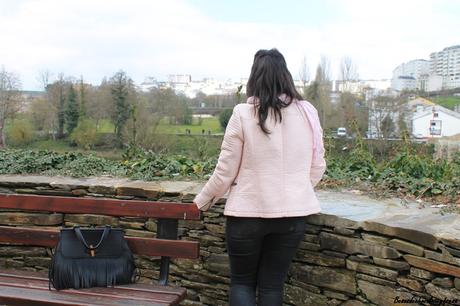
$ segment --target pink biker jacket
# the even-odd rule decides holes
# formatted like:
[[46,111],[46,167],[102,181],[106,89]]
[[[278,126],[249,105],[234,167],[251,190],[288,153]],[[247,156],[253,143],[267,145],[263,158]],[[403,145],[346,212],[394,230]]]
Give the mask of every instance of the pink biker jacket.
[[[224,215],[247,217],[256,217],[271,218],[297,216],[304,216],[320,212],[321,209],[313,188],[321,179],[326,168],[323,143],[319,142],[321,147],[315,149],[316,153],[313,157],[313,138],[314,134],[312,128],[321,129],[317,112],[311,113],[313,108],[310,104],[310,111],[306,116],[306,111],[301,103],[309,103],[305,101],[295,101],[287,107],[282,109],[282,122],[275,123],[274,117],[269,116],[266,121],[266,126],[271,133],[267,135],[263,133],[258,124],[258,119],[254,112],[254,103],[239,104],[235,107],[225,132],[220,155],[214,172],[199,194],[195,197],[194,201],[200,209],[206,210],[211,206],[229,190],[224,212]],[[249,98],[247,102],[252,102],[254,98]],[[314,120],[314,123],[309,122],[309,118]]]

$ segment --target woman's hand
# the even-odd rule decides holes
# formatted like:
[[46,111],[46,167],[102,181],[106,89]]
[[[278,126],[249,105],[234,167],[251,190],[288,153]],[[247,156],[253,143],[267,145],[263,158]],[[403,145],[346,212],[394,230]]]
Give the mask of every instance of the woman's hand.
[[211,207],[213,203],[211,202],[215,199],[214,198],[206,204],[200,207],[196,202],[193,202],[193,204],[195,204],[198,209],[202,211],[206,211]]

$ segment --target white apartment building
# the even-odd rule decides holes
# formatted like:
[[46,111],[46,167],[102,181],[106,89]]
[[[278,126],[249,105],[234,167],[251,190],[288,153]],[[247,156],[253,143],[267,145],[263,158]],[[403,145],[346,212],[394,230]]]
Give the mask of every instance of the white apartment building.
[[398,91],[405,90],[411,90],[420,89],[418,80],[424,75],[428,75],[430,71],[430,62],[426,60],[422,59],[416,59],[400,65],[395,68],[393,72],[391,83],[391,88]]
[[460,45],[457,45],[445,48],[442,51],[430,53],[430,74],[442,77],[442,88],[444,89],[455,88],[460,87]]
[[207,78],[197,81],[192,81],[191,75],[168,75],[168,81],[159,81],[153,77],[148,77],[138,86],[140,90],[146,92],[155,88],[171,88],[177,93],[182,94],[190,98],[194,98],[199,92],[209,95],[231,95],[236,93],[239,86],[243,85],[242,93],[244,93],[246,84],[238,81],[233,81],[229,79],[224,81],[219,81],[211,78]]
[[428,92],[441,90],[443,87],[443,78],[440,76],[432,74],[431,75],[427,74],[425,74],[420,76],[420,77],[417,81],[417,88]]
[[345,82],[341,80],[332,80],[332,91],[336,91],[341,92],[347,91],[351,93],[356,94],[362,93],[369,89],[373,89],[376,91],[383,92],[387,90],[391,87],[391,79],[382,79],[378,80],[361,80],[349,81]]
[[191,75],[186,74],[180,75],[182,74],[170,74],[172,75],[168,75],[168,81],[171,83],[178,84],[176,83],[182,84],[186,84],[191,82],[192,80]]
[[399,91],[406,90],[416,90],[417,88],[417,79],[411,76],[399,76],[395,78],[392,78],[392,89]]

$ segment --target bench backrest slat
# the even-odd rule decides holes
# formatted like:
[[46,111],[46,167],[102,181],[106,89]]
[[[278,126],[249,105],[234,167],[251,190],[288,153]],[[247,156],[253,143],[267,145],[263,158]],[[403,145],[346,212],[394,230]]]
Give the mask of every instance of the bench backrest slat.
[[[199,243],[195,241],[176,240],[178,235],[178,220],[201,220],[201,212],[195,205],[191,204],[134,200],[125,200],[101,198],[79,197],[68,197],[49,195],[0,194],[0,209],[12,209],[22,211],[38,211],[71,214],[87,214],[106,215],[118,217],[129,217],[152,218],[158,219],[157,226],[157,238],[125,237],[130,248],[134,254],[150,256],[161,256],[159,284],[167,285],[168,281],[170,257],[179,258],[195,259],[199,258]],[[53,248],[57,245],[59,237],[59,231],[37,227],[0,226],[0,243],[40,246]]]
[[44,196],[36,195],[0,194],[0,208],[8,208],[29,211],[44,211],[64,213],[81,213],[128,217],[165,218],[188,220],[200,220],[201,216],[200,212],[195,205],[189,204],[161,202],[134,200],[104,199],[81,197]]
[[[126,239],[133,253],[148,256],[164,256],[176,258],[180,258],[195,259],[199,257],[199,244],[193,241],[177,240],[169,240],[152,238],[148,238],[125,236]],[[59,231],[36,228],[16,227],[0,226],[0,243],[5,243],[20,244],[32,246],[38,246],[54,248],[57,244]]]

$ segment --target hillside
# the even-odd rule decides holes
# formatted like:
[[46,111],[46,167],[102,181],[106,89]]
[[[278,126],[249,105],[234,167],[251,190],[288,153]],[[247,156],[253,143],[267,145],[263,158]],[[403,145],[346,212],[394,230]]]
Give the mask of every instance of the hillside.
[[449,109],[454,110],[457,105],[460,105],[460,96],[441,96],[437,97],[431,98],[432,101],[440,105]]

